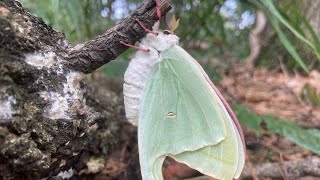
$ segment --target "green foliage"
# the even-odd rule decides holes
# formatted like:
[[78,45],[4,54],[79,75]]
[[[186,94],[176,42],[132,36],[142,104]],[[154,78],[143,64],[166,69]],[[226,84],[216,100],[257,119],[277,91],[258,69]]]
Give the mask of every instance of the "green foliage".
[[[318,61],[320,60],[320,41],[318,35],[314,31],[308,21],[300,14],[299,7],[300,3],[295,2],[295,3],[290,4],[288,9],[288,4],[284,5],[284,9],[280,9],[281,5],[278,7],[274,4],[272,0],[259,0],[261,1],[250,0],[251,3],[255,5],[260,9],[264,11],[278,36],[281,43],[285,48],[299,67],[308,73],[310,68],[308,68],[306,64],[314,64],[309,56],[309,52],[315,55],[315,60]],[[273,50],[276,50],[276,56],[282,56],[286,53],[282,53],[281,50],[277,51],[278,50],[276,46],[272,47],[272,45],[270,45]],[[312,36],[310,38],[305,34],[303,28]],[[309,48],[309,50],[305,52],[305,47],[300,43],[303,42],[305,46]],[[282,2],[277,4],[290,1],[280,1]],[[287,31],[283,30],[285,27]],[[274,43],[277,43],[276,39]],[[288,65],[288,63],[285,64]]]
[[297,52],[294,46],[287,37],[285,33],[282,30],[280,26],[280,22],[281,22],[291,30],[297,37],[306,42],[309,43],[304,37],[299,31],[300,29],[298,30],[292,26],[290,24],[279,12],[275,7],[272,1],[271,0],[268,0],[264,1],[253,1],[251,2],[259,7],[259,8],[265,12],[271,23],[277,33],[280,40],[283,45],[291,55],[296,62],[304,71],[308,73],[309,71],[307,67]]
[[113,60],[107,64],[102,68],[102,72],[108,77],[123,77],[124,74],[129,62],[124,60]]
[[317,106],[320,107],[320,94],[318,93],[316,88],[309,84],[306,84],[305,89],[306,92],[305,92],[306,97],[305,97],[307,101],[309,101],[313,106]]
[[279,134],[286,137],[297,144],[304,148],[312,151],[315,153],[320,154],[320,131],[317,129],[306,129],[302,128],[295,123],[288,120],[278,119],[274,116],[265,116],[262,118],[266,121],[267,127],[270,132]]
[[306,129],[301,127],[294,122],[284,119],[280,119],[275,116],[271,115],[266,115],[260,116],[251,111],[242,105],[236,105],[238,106],[233,106],[233,108],[237,114],[238,120],[239,118],[240,123],[246,127],[253,129],[257,134],[262,134],[262,127],[261,129],[262,122],[265,124],[269,132],[283,136],[289,139],[295,143],[306,149],[313,151],[315,153],[320,154],[320,130],[316,129]]
[[263,132],[261,126],[262,121],[261,117],[254,113],[244,106],[240,105],[236,106],[232,106],[232,109],[236,112],[239,122],[249,128],[254,130],[254,132],[258,135],[262,135]]
[[24,6],[25,6],[32,10],[37,16],[42,18],[46,23],[54,28],[65,33],[69,41],[73,43],[83,42],[92,38],[92,37],[102,33],[107,29],[113,26],[116,23],[101,16],[101,12],[104,6],[100,0],[60,0],[21,0]]
[[[189,0],[183,1],[183,3],[179,0],[172,0],[171,2],[174,8],[173,12],[180,20],[180,27],[176,30],[176,34],[181,38],[182,45],[190,52],[190,48],[202,52],[202,55],[206,56],[206,54],[213,56],[227,55],[240,59],[245,57],[249,54],[248,39],[250,27],[253,23],[253,11],[252,6],[245,5],[235,0],[221,0],[211,1],[207,0],[203,1]],[[199,42],[203,44],[207,44],[209,48],[208,49],[204,49],[198,46]],[[248,24],[243,24],[244,20],[244,14],[250,17],[244,21]],[[171,18],[171,13],[167,15]]]
[[285,34],[281,29],[278,21],[274,19],[270,18],[271,23],[273,26],[278,35],[281,42],[294,59],[299,66],[306,72],[309,73],[309,71],[307,67],[297,52],[294,46],[290,41]]

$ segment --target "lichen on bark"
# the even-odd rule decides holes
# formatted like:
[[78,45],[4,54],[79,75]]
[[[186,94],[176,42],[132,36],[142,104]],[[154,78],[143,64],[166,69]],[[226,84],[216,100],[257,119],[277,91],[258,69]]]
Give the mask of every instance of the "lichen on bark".
[[[30,177],[34,179],[41,178],[58,178],[58,173],[72,171],[77,172],[86,167],[86,164],[91,157],[105,158],[119,142],[119,135],[124,115],[122,99],[119,95],[106,86],[92,82],[86,83],[83,79],[84,75],[89,73],[115,58],[128,48],[119,43],[120,40],[127,42],[134,43],[144,36],[146,32],[134,22],[137,18],[144,22],[146,27],[151,28],[156,19],[155,1],[147,1],[121,23],[92,40],[74,47],[69,44],[63,33],[55,31],[40,19],[34,16],[17,1],[11,0],[2,0],[0,4],[0,175],[4,178],[9,179]],[[161,10],[164,14],[172,7],[164,0],[160,0]],[[96,49],[96,47],[103,47],[103,49]]]

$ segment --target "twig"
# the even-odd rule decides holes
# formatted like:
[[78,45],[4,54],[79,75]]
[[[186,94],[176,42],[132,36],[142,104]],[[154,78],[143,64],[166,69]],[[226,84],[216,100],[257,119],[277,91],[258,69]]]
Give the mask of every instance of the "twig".
[[254,169],[252,164],[249,159],[247,155],[246,157],[246,160],[248,168],[254,180],[259,180],[259,179]]
[[[286,172],[286,178],[289,179],[295,179],[299,177],[307,176],[320,177],[320,157],[318,156],[314,156],[303,159],[295,160],[291,161],[287,161],[280,163],[266,163],[255,165],[253,165],[253,169],[252,169],[255,173],[257,177],[272,178],[272,179],[279,178],[283,178],[283,176],[279,170],[279,167],[282,166],[284,171]],[[247,163],[247,166],[245,166],[243,171],[240,177],[240,179],[252,179],[253,175]],[[208,176],[200,176],[204,178]]]
[[[283,171],[286,172],[286,176],[288,179],[292,179],[304,176],[311,176],[320,177],[320,157],[316,156],[312,156],[314,157],[309,157],[305,159],[302,159],[290,161],[286,161],[279,163],[265,163],[257,165],[254,165],[254,169],[258,177],[280,178],[282,178],[282,174],[279,171],[278,167],[282,166],[283,167]],[[252,177],[251,173],[247,167],[245,167],[241,176],[241,178],[245,178],[244,179]]]
[[[140,7],[133,12],[133,14],[127,17],[120,23],[114,27],[103,34],[90,41],[78,45],[69,49],[68,52],[68,57],[69,61],[68,66],[70,68],[87,74],[91,72],[119,56],[123,52],[129,48],[119,42],[121,41],[130,44],[135,44],[139,40],[145,36],[147,32],[139,25],[136,20],[139,20],[139,22],[143,23],[144,27],[148,29],[152,29],[153,24],[158,20],[156,9],[156,4],[154,0],[150,0],[143,3]],[[170,4],[165,0],[157,0],[160,7],[161,14],[165,15],[171,8]]]
[[286,170],[283,166],[283,161],[284,163],[283,158],[281,153],[279,154],[280,158],[280,164],[282,173],[281,173],[284,179],[285,180],[289,180],[287,171]]

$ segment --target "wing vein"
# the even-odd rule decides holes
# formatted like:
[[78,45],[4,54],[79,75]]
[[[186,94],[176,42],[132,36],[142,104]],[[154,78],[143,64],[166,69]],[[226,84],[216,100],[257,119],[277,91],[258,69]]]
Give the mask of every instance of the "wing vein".
[[[188,106],[186,102],[185,103],[186,99],[183,95],[183,93],[181,93],[181,95],[184,100],[184,102],[187,112],[190,123],[188,123],[192,125],[191,126],[192,132],[193,144],[195,144],[195,139],[194,132],[195,132],[193,128],[192,123],[191,116],[190,115]],[[181,86],[179,82],[178,81],[178,85],[180,85]]]
[[210,130],[212,136],[214,137],[214,134],[211,127],[209,125],[208,119],[206,115],[201,107],[201,104],[200,103],[196,97],[192,92],[185,82],[179,77],[177,73],[174,69],[170,63],[168,63],[171,68],[173,72],[176,76],[178,78],[182,81],[186,88],[194,98],[198,104],[200,108],[202,113],[203,113],[204,116],[207,124]]

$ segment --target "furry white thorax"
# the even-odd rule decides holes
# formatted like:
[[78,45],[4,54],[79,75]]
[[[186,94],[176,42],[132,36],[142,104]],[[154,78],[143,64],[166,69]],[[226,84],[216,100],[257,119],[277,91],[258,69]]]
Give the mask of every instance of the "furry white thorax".
[[123,92],[124,94],[124,100],[126,116],[129,122],[136,126],[138,125],[138,118],[144,92],[144,88],[146,84],[149,77],[149,73],[154,65],[160,62],[161,58],[160,59],[161,53],[165,51],[171,47],[177,45],[179,41],[178,37],[172,34],[165,34],[159,31],[155,31],[159,35],[148,33],[145,38],[143,38],[139,46],[139,47],[149,49],[149,52],[137,51],[134,57],[131,61],[125,73],[124,78]]

